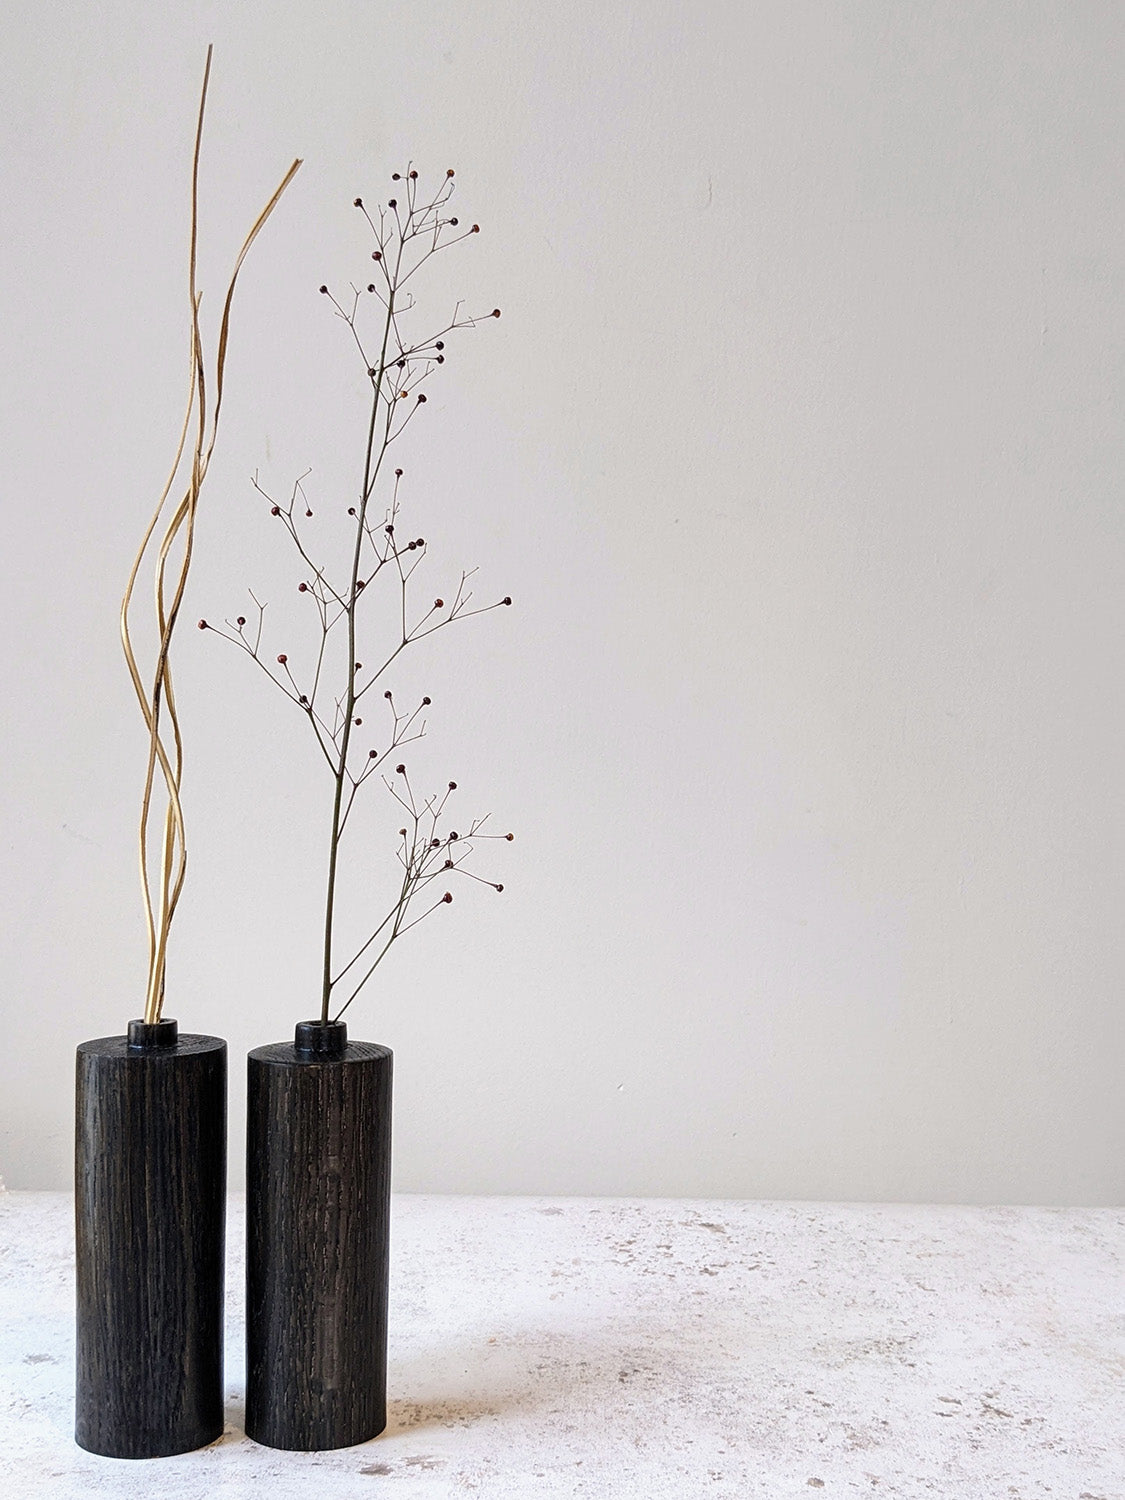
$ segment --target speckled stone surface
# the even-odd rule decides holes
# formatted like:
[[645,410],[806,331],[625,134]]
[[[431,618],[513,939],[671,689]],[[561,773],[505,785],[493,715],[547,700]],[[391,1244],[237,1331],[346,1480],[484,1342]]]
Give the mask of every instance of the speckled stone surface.
[[1125,1211],[398,1196],[393,1205],[390,1418],[386,1434],[359,1448],[305,1455],[260,1449],[242,1434],[242,1201],[231,1200],[227,1348],[227,1432],[202,1452],[140,1463],[95,1458],[72,1444],[73,1260],[70,1199],[63,1194],[0,1194],[0,1494],[7,1500],[84,1500],[88,1495],[193,1500],[253,1496],[279,1500],[427,1500],[455,1496],[758,1500],[810,1496],[940,1497],[944,1500],[1125,1500]]

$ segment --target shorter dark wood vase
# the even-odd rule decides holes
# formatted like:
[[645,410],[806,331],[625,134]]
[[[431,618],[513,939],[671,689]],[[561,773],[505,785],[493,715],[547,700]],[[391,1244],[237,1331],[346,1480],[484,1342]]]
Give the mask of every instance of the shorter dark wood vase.
[[257,1048],[248,1058],[247,1248],[247,1434],[255,1441],[279,1449],[310,1451],[345,1447],[373,1439],[386,1425],[386,1390],[392,1054],[386,1047],[348,1040],[345,1022],[298,1024],[295,1041]]
[[87,1041],[77,1048],[75,1185],[77,1300],[75,1441],[83,1448],[103,1456],[135,1459],[167,1456],[206,1446],[223,1432],[222,1339],[226,1153],[226,1043],[217,1037],[179,1034],[174,1019],[153,1024],[131,1021],[127,1035]]

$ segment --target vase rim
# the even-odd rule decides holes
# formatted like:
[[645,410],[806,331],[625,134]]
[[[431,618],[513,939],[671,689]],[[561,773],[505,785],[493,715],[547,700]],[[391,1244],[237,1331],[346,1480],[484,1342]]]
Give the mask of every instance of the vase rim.
[[178,1040],[178,1021],[172,1018],[163,1018],[153,1024],[140,1019],[129,1020],[127,1031],[127,1045],[130,1051],[146,1051],[154,1049],[176,1047]]
[[299,1056],[307,1058],[338,1057],[346,1051],[348,1042],[347,1023],[340,1020],[326,1022],[314,1020],[297,1023],[295,1030],[294,1047]]

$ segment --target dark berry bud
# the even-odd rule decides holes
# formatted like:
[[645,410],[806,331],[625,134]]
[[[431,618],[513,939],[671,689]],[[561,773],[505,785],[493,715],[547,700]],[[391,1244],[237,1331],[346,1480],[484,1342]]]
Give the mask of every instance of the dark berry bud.
[[245,626],[246,622],[245,617],[238,617],[236,623],[240,628]]
[[387,701],[392,699],[392,694],[391,690],[386,690],[384,693],[384,697]]
[[301,695],[299,699],[299,704],[306,706],[308,705],[309,701],[306,695]]
[[439,351],[445,348],[444,341],[438,340],[435,344],[435,348]]
[[369,759],[376,759],[378,755],[377,749],[371,749],[369,752]]
[[401,180],[401,174],[396,172],[392,174],[392,180],[395,181]]
[[422,700],[422,706],[430,706],[432,701],[429,696],[424,696]]
[[444,607],[444,603],[443,599],[439,597],[434,602],[434,608],[439,609]]
[[357,592],[361,590],[366,586],[364,580],[358,579],[356,584],[356,588]]
[[[368,284],[367,289],[368,293],[374,293],[376,289],[375,284]],[[369,370],[369,374],[372,374],[374,372]]]
[[354,670],[358,672],[362,670],[362,663],[356,661],[354,665]]
[[367,372],[369,377],[374,378],[377,374],[377,370],[373,367],[369,367]]
[[442,896],[442,901],[447,904],[453,902],[453,896],[451,892],[447,892]]
[[512,600],[511,596],[505,596],[503,600],[501,601],[503,605],[508,606],[512,605]]
[[353,516],[357,515],[355,507],[348,507],[348,515]]
[[514,834],[510,833],[505,835],[506,841],[510,842],[514,840]]
[[402,468],[396,468],[394,472],[396,477],[402,477],[404,472]]
[[401,358],[396,361],[396,367],[401,369],[405,367],[405,359]]
[[448,785],[448,789],[451,791],[457,789],[457,784],[452,781]]
[[450,869],[454,867],[454,863],[451,859],[447,859],[444,863],[443,868]]
[[451,831],[448,836],[450,842],[457,841],[459,837],[458,833],[455,831]]
[[353,720],[354,726],[358,727],[362,725],[363,721],[361,717],[357,717]]
[[394,531],[394,525],[389,523],[385,527],[385,533],[389,535],[393,535]]
[[277,657],[277,663],[284,665],[287,663],[287,654],[279,654]]
[[307,591],[308,586],[304,581],[298,585],[298,591],[303,593]]
[[205,630],[209,628],[206,620],[201,618],[198,622],[198,628],[201,630]]
[[480,228],[479,224],[473,224],[470,232],[475,234],[480,232]]
[[495,888],[497,892],[502,892],[504,888],[502,883],[495,884]]
[[417,550],[417,543],[414,541],[410,541],[407,545],[407,550]]
[[319,289],[321,294],[328,294],[328,287],[325,285],[321,285]]
[[392,209],[397,208],[397,200],[392,198],[388,200],[388,207]]
[[307,518],[311,518],[313,514],[311,509],[306,509],[305,514]]
[[280,508],[276,505],[271,506],[271,515],[276,516],[280,515]]
[[401,774],[405,774],[406,768],[403,763],[399,763],[396,767],[396,773]]
[[358,208],[363,208],[362,199],[358,197],[354,199],[354,206]]
[[417,397],[417,402],[420,404],[424,403],[428,400],[424,393],[419,393]]
[[418,176],[417,170],[411,170],[409,175],[412,180],[416,180]]
[[499,308],[495,308],[490,315],[495,318],[499,318],[501,316],[501,312]]
[[439,353],[436,357],[436,362],[440,364],[444,362],[444,355]]
[[455,174],[454,169],[449,168],[446,173],[447,178],[452,178]]
[[431,840],[430,847],[432,848],[436,848],[440,847],[440,840],[436,838]]
[[456,217],[452,217],[449,221],[450,225],[454,227],[458,226],[458,220]]
[[417,542],[417,547],[424,547],[425,543],[424,539],[418,537]]
[[382,258],[381,252],[377,250],[377,251],[372,252],[372,259],[379,262]]
[[407,830],[404,828],[400,828],[399,832],[400,836],[406,836]]

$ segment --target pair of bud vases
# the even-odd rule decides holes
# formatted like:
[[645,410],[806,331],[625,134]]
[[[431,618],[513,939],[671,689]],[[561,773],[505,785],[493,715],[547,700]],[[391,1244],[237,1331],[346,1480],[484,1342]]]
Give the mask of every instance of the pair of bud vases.
[[[223,1347],[227,1047],[216,1037],[180,1034],[174,1019],[130,1023],[127,1035],[89,1041],[78,1046],[76,1091],[77,1443],[93,1453],[118,1458],[161,1458],[215,1442],[224,1432]],[[271,1448],[309,1451],[344,1447],[370,1440],[385,1427],[392,1055],[386,1047],[348,1040],[346,1023],[299,1023],[294,1041],[257,1048],[248,1058],[247,1184],[246,1433]]]

